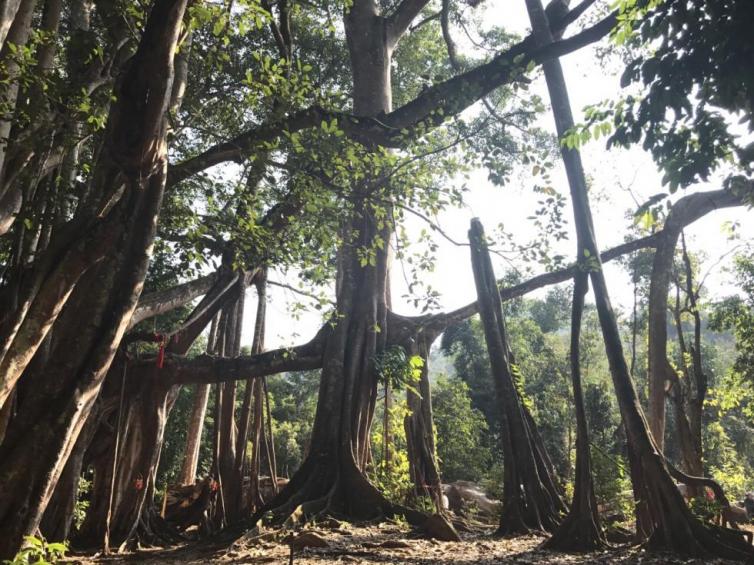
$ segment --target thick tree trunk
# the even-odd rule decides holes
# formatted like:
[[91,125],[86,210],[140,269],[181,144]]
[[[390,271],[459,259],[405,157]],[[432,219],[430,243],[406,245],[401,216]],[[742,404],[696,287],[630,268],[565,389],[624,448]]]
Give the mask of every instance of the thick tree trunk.
[[[377,383],[373,359],[383,351],[387,338],[387,256],[385,247],[376,244],[378,236],[385,243],[390,239],[386,228],[378,228],[368,206],[358,201],[351,212],[343,231],[344,244],[339,252],[337,295],[337,324],[326,342],[317,408],[308,455],[289,483],[271,503],[256,513],[256,518],[269,509],[280,519],[285,519],[300,507],[300,518],[307,519],[323,513],[331,513],[352,519],[372,519],[395,514],[397,508],[386,500],[367,479],[364,472],[369,452],[369,435],[377,394]],[[389,41],[385,18],[380,15],[376,3],[371,0],[357,0],[346,14],[345,23],[353,77],[354,113],[361,116],[373,116],[390,110],[391,99],[390,78],[390,59],[395,40]],[[373,265],[361,266],[357,252],[364,249],[374,250],[376,259]],[[406,510],[409,520],[424,521],[420,514]],[[357,198],[365,198],[365,191],[356,189]]]
[[[648,398],[648,420],[653,437],[659,450],[663,450],[665,427],[665,404],[666,394],[674,379],[673,370],[667,358],[667,317],[668,295],[674,256],[679,233],[678,229],[670,230],[666,229],[656,248],[650,281],[648,316],[648,381],[649,385]],[[671,226],[671,222],[666,222],[666,228]]]
[[379,353],[377,327],[382,335],[388,333],[385,318],[378,318],[378,303],[380,295],[384,296],[385,263],[383,250],[378,250],[377,266],[360,266],[357,255],[358,248],[372,243],[375,230],[370,217],[355,217],[349,235],[355,237],[341,251],[343,256],[338,304],[339,315],[336,327],[326,341],[319,396],[308,456],[288,484],[269,506],[257,512],[257,517],[269,508],[281,519],[285,519],[300,506],[305,519],[324,513],[332,513],[352,519],[372,519],[393,514],[395,509],[369,482],[359,466],[367,450],[361,423],[370,420],[377,383],[373,365],[374,356]]
[[550,463],[534,424],[523,403],[516,385],[515,366],[511,359],[500,297],[489,256],[481,223],[475,218],[469,231],[473,272],[476,285],[481,317],[491,365],[495,388],[501,412],[504,464],[503,507],[498,533],[502,535],[529,533],[533,531],[552,531],[557,527],[566,508],[552,472]]
[[[652,439],[624,357],[621,337],[611,304],[595,238],[586,186],[578,151],[561,147],[570,187],[576,229],[580,246],[579,259],[589,269],[612,378],[632,458],[632,479],[635,491],[646,504],[649,523],[642,524],[651,534],[651,540],[657,545],[687,554],[720,556],[737,559],[751,559],[754,553],[739,535],[729,530],[705,525],[693,516],[685,504],[668,471],[664,458]],[[545,64],[545,75],[553,109],[558,135],[562,138],[574,125],[565,81],[560,64],[555,60]],[[547,18],[540,0],[525,0],[537,43],[542,46],[553,42]]]
[[[98,395],[103,380],[136,305],[144,281],[166,178],[165,114],[172,82],[173,56],[186,4],[185,0],[158,0],[152,9],[138,49],[120,87],[118,99],[111,112],[107,131],[108,147],[94,173],[102,195],[112,194],[114,184],[125,187],[118,201],[103,220],[92,221],[106,227],[114,243],[106,260],[94,267],[86,248],[87,238],[97,237],[96,230],[88,230],[78,241],[81,255],[74,260],[73,276],[59,280],[45,279],[42,287],[28,288],[26,305],[13,314],[4,334],[3,354],[15,350],[6,373],[1,375],[4,391],[11,389],[56,319],[55,334],[61,336],[54,347],[44,379],[12,424],[0,449],[0,528],[5,533],[0,542],[0,558],[13,557],[25,536],[36,531],[62,470]],[[27,334],[18,330],[30,320],[29,344],[23,343]],[[50,294],[35,295],[40,288],[50,288]],[[80,281],[75,272],[79,268],[86,273]],[[67,252],[75,254],[77,238]],[[63,320],[72,323],[63,332]],[[27,352],[17,357],[27,344]],[[56,260],[66,260],[65,253]],[[37,316],[32,321],[26,314]]]
[[[139,533],[143,541],[154,541],[148,537],[152,533],[150,520],[145,520],[143,514],[149,512],[154,488],[154,480],[160,453],[159,446],[166,423],[168,408],[172,400],[170,384],[162,381],[157,367],[139,371],[128,364],[118,376],[123,379],[122,397],[117,400],[119,408],[110,421],[112,432],[108,432],[103,425],[99,438],[95,440],[99,445],[97,457],[93,460],[94,472],[94,486],[87,515],[76,540],[79,546],[91,548],[104,546],[106,550],[120,545],[131,538],[141,525]],[[116,396],[121,397],[120,387]]]
[[0,0],[0,48],[3,47],[11,27],[21,4],[22,0]]

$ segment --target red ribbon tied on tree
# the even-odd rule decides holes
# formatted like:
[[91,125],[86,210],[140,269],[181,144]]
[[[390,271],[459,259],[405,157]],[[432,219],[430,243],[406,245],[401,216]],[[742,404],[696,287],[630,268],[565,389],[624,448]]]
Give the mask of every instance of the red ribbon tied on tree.
[[168,340],[164,335],[156,333],[154,336],[154,340],[159,343],[159,348],[156,360],[156,364],[157,368],[162,369],[164,364],[165,352],[165,348],[167,344]]

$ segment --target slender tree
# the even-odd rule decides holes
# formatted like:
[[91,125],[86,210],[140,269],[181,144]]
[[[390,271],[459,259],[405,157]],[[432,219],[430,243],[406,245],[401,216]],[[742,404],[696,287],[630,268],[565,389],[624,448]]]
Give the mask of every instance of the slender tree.
[[[654,544],[689,554],[716,555],[740,559],[752,558],[752,551],[738,535],[726,530],[704,524],[692,515],[674,484],[664,458],[651,437],[623,353],[622,341],[610,301],[595,237],[585,179],[578,149],[561,147],[570,189],[574,212],[574,223],[579,244],[579,260],[588,259],[590,275],[612,377],[628,441],[634,489],[647,504],[647,515],[640,517]],[[547,84],[559,137],[564,138],[574,125],[565,81],[559,61],[552,61],[545,68]],[[540,0],[525,0],[538,45],[547,45],[553,40],[548,21]]]
[[532,418],[517,387],[517,369],[512,358],[500,299],[481,223],[476,219],[472,221],[469,235],[471,243],[472,263],[484,330],[502,423],[504,472],[503,485],[503,508],[498,532],[504,535],[528,533],[532,531],[554,531],[560,523],[561,515],[566,509],[550,461]]

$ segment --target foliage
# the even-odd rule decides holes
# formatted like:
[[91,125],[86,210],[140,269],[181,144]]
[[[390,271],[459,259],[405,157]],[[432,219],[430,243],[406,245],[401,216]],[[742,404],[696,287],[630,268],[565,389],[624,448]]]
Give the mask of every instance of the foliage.
[[705,426],[703,440],[706,457],[705,465],[709,470],[712,478],[719,482],[731,500],[739,500],[751,487],[752,468],[740,456],[721,422],[717,421]]
[[68,543],[63,543],[47,542],[46,540],[32,536],[25,536],[24,546],[12,560],[4,561],[9,565],[53,565],[63,559],[68,549]]
[[491,464],[492,458],[489,445],[485,445],[485,437],[488,433],[488,424],[480,411],[472,407],[468,384],[459,378],[439,376],[432,393],[433,413],[437,439],[437,454],[441,465],[443,480],[449,482],[464,480],[479,482],[485,478]]
[[386,349],[374,358],[374,365],[378,378],[378,382],[388,385],[391,390],[398,391],[409,387],[413,389],[414,385],[420,380],[424,361],[420,356],[414,356],[408,357],[403,347],[398,346],[394,346]]
[[696,496],[690,502],[690,508],[693,513],[704,520],[711,521],[718,516],[721,510],[722,506],[719,502],[713,499],[710,499],[705,496]]
[[754,254],[747,254],[737,256],[735,263],[735,270],[737,282],[741,290],[741,295],[727,298],[715,305],[710,321],[710,327],[717,331],[732,331],[736,339],[737,355],[734,366],[735,370],[754,387]]
[[90,505],[89,495],[91,492],[93,482],[84,475],[79,478],[75,504],[74,503],[73,516],[73,520],[72,527],[74,531],[78,530],[83,523],[86,516],[86,513]]
[[586,123],[571,131],[562,142],[569,147],[576,147],[593,138],[609,135],[608,146],[626,146],[641,143],[664,173],[663,184],[669,185],[671,192],[708,179],[716,170],[722,170],[729,176],[728,185],[735,190],[740,185],[737,175],[751,176],[754,159],[754,146],[735,121],[754,130],[753,100],[754,84],[749,68],[754,52],[748,23],[754,18],[754,5],[747,0],[724,0],[713,2],[705,0],[622,0],[620,4],[619,20],[612,37],[624,50],[628,60],[620,84],[630,92],[621,98],[586,108]]
[[[560,333],[570,305],[561,292],[557,291],[544,300],[514,300],[505,304],[510,344],[514,355],[515,375],[524,401],[532,412],[556,467],[564,476],[569,473],[570,463],[569,450],[575,440],[572,414],[570,408],[570,381],[567,370],[567,337]],[[443,337],[442,349],[453,356],[456,375],[468,385],[472,406],[484,415],[488,428],[484,443],[496,461],[500,461],[500,414],[481,325],[476,318],[449,329]]]
[[[405,397],[391,403],[388,412],[388,432],[390,436],[389,460],[383,452],[385,446],[383,425],[374,425],[371,436],[373,459],[374,463],[370,478],[377,487],[387,496],[391,499],[413,504],[413,496],[414,486],[410,476],[404,421],[410,413]],[[375,422],[382,422],[384,417],[384,403],[375,413]]]
[[275,450],[279,472],[284,476],[292,476],[302,461],[308,445],[315,414],[319,376],[318,372],[295,372],[268,379],[268,389],[270,397]]

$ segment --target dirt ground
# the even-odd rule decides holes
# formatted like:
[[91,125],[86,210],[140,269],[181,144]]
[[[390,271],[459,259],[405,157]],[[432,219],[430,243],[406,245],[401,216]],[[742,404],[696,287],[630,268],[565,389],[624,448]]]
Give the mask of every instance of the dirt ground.
[[[392,563],[452,565],[493,564],[579,564],[594,563],[627,564],[720,564],[733,562],[722,560],[686,559],[668,554],[648,552],[638,547],[620,547],[601,552],[578,555],[550,552],[537,549],[544,538],[533,536],[510,539],[494,539],[491,530],[462,534],[464,541],[457,543],[424,539],[410,529],[399,524],[388,524],[360,527],[344,524],[328,527],[313,527],[295,535],[302,539],[308,539],[310,544],[320,544],[324,547],[308,547],[297,550],[294,556],[294,563],[300,565],[312,565],[324,563],[374,564],[388,564]],[[165,549],[146,549],[122,555],[108,556],[69,556],[66,562],[84,565],[144,563],[154,565],[219,563],[224,564],[288,564],[291,553],[286,542],[269,532],[251,532],[234,542],[196,542]]]

